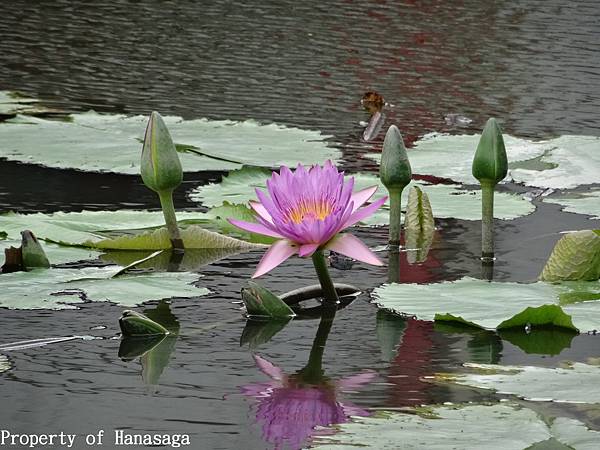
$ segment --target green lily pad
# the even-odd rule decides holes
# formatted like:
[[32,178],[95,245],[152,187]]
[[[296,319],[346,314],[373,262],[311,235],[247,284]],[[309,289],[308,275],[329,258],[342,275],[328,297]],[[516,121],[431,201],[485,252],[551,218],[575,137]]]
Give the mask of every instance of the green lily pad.
[[[142,142],[148,117],[144,116],[111,115],[90,112],[69,115],[67,120],[48,120],[25,116],[18,116],[0,124],[0,156],[11,160],[58,168],[71,168],[85,171],[139,174]],[[283,164],[295,165],[299,162],[307,164],[340,159],[340,151],[328,147],[324,141],[328,137],[317,131],[303,130],[275,124],[263,125],[251,120],[241,122],[200,119],[194,120],[184,120],[179,117],[163,117],[177,147],[181,152],[181,163],[184,171],[190,172],[210,170],[230,170],[238,168],[245,164],[268,167],[278,167]]]
[[582,423],[574,419],[559,417],[552,422],[551,429],[552,434],[556,437],[556,439],[574,449],[581,450],[596,450],[600,441],[600,432],[593,430],[591,430]]
[[[194,189],[189,196],[191,200],[200,202],[204,205],[209,207],[220,206],[225,201],[235,204],[241,204],[245,205],[251,200],[256,199],[255,188],[265,189],[266,181],[270,176],[271,172],[257,168],[245,168],[232,172],[219,183],[208,184]],[[436,218],[443,218],[451,217],[466,220],[481,220],[481,190],[466,190],[457,185],[431,185],[414,180],[409,186],[417,186],[427,194]],[[519,195],[501,192],[497,192],[495,196],[495,203],[494,214],[497,219],[512,219],[532,213],[536,208],[530,201]],[[355,191],[361,189],[375,185],[379,187],[372,200],[385,196],[387,192],[376,174],[355,173],[348,175],[355,177]],[[389,223],[389,201],[375,213],[362,222],[366,225],[385,225]],[[404,189],[402,204],[407,205],[409,189]]]
[[[549,428],[534,411],[514,404],[496,404],[492,405],[467,405],[422,407],[409,410],[413,414],[387,413],[369,418],[357,418],[354,422],[338,426],[340,432],[332,435],[319,436],[313,440],[317,445],[311,448],[319,449],[346,450],[366,447],[376,449],[444,449],[478,450],[483,449],[521,450],[535,443],[549,439],[551,435]],[[427,415],[418,414],[427,409]]]
[[598,280],[600,277],[600,236],[591,230],[582,230],[565,234],[556,244],[539,278],[546,281],[577,280]]
[[280,298],[267,289],[255,282],[249,280],[248,287],[242,289],[241,294],[243,302],[246,308],[247,313],[250,318],[261,318],[287,321],[296,315],[290,307]]
[[11,365],[10,362],[6,356],[0,354],[0,373],[4,372],[10,369]]
[[574,363],[568,367],[551,368],[530,366],[509,366],[466,363],[465,367],[472,369],[475,373],[464,373],[448,376],[444,373],[442,380],[483,389],[490,389],[503,394],[515,395],[526,400],[537,401],[549,401],[571,403],[581,403],[596,404],[600,403],[600,393],[597,388],[600,381],[600,366],[589,365],[582,363]]
[[[505,135],[504,139],[509,165],[509,174],[516,182],[531,186],[561,189],[567,189],[582,185],[597,183],[597,175],[600,164],[600,138],[592,136],[564,136],[554,139],[538,142]],[[455,136],[432,133],[416,142],[414,148],[408,150],[408,155],[415,173],[432,175],[438,177],[451,179],[457,182],[469,184],[477,183],[471,172],[472,160],[480,138],[480,134]],[[371,154],[366,156],[379,162],[382,154]]]
[[17,272],[0,275],[2,284],[0,292],[0,307],[15,309],[72,309],[74,304],[86,301],[107,301],[128,307],[132,307],[148,301],[174,297],[194,297],[208,294],[208,289],[195,287],[191,283],[198,281],[198,274],[182,272],[145,273],[137,275],[111,278],[121,267],[92,267],[80,269],[39,269],[28,272]]
[[594,188],[587,192],[575,194],[569,194],[569,196],[554,198],[545,198],[543,202],[558,204],[562,206],[564,211],[579,214],[591,215],[590,220],[600,220],[600,189]]
[[[498,329],[518,327],[524,328],[528,324],[534,327],[541,326],[556,326],[579,331],[588,331],[600,328],[600,301],[589,300],[591,296],[600,292],[600,282],[566,282],[559,284],[540,282],[529,284],[490,282],[466,277],[457,281],[432,284],[386,284],[374,290],[372,296],[374,303],[383,308],[402,314],[414,315],[423,320],[454,321],[489,329]],[[570,303],[560,301],[566,295]]]

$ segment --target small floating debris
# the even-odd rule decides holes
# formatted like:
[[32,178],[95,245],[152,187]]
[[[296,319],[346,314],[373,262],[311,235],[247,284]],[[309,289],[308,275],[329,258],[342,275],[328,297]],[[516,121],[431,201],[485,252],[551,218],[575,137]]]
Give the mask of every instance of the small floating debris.
[[452,126],[461,127],[465,127],[472,123],[474,121],[473,120],[463,115],[457,114],[451,113],[453,114],[447,114],[444,118],[447,125]]

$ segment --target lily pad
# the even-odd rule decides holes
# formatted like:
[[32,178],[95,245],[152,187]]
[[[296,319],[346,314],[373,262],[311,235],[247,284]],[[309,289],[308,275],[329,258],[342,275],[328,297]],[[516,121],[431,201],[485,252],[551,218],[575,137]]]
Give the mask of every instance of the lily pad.
[[[208,184],[194,189],[189,196],[191,200],[200,202],[204,205],[209,207],[220,206],[225,201],[235,204],[246,204],[251,200],[256,199],[255,188],[264,189],[271,172],[257,168],[245,168],[232,172],[219,183]],[[481,190],[466,190],[457,185],[430,185],[422,182],[414,181],[408,186],[417,186],[427,194],[436,218],[443,218],[451,217],[466,220],[481,220]],[[495,196],[495,203],[494,214],[497,219],[512,219],[532,213],[536,208],[530,201],[519,195],[501,192],[497,192]],[[361,173],[349,174],[355,178],[355,190],[361,189],[375,185],[379,187],[372,200],[383,197],[387,192],[377,175]],[[362,223],[366,225],[384,225],[389,223],[389,201],[384,206]],[[404,189],[402,204],[407,205],[409,189]]]
[[513,404],[436,406],[424,408],[414,408],[413,414],[387,413],[383,417],[357,418],[354,422],[338,426],[341,432],[331,435],[320,436],[314,439],[316,446],[310,448],[340,450],[361,448],[390,449],[445,449],[477,450],[484,449],[521,450],[535,443],[549,439],[551,435],[549,428],[534,411]]
[[[504,139],[509,165],[509,174],[516,182],[531,186],[561,189],[569,189],[581,185],[597,183],[597,175],[600,164],[600,138],[592,136],[565,136],[545,141],[533,141],[505,135]],[[416,142],[414,148],[408,150],[408,155],[415,173],[432,175],[437,177],[446,178],[462,183],[473,184],[477,182],[471,173],[472,160],[480,138],[479,134],[454,136],[436,133],[431,133]],[[366,155],[379,162],[381,158],[380,154]]]
[[552,422],[551,431],[558,441],[562,442],[574,449],[581,450],[596,450],[600,441],[600,432],[593,430],[591,430],[582,423],[574,419],[559,417]]
[[88,301],[108,301],[127,307],[132,307],[148,301],[174,297],[194,297],[208,294],[208,289],[195,287],[191,284],[198,280],[198,274],[169,272],[157,273],[145,273],[137,275],[111,278],[121,267],[92,267],[80,269],[39,269],[28,272],[18,272],[1,275],[2,287],[0,291],[0,306],[12,309],[73,309],[73,304]]
[[[414,315],[423,320],[432,320],[453,321],[490,329],[499,329],[530,326],[556,326],[581,331],[600,329],[600,301],[592,300],[600,291],[600,282],[566,282],[559,284],[552,284],[541,282],[530,284],[491,282],[466,277],[456,281],[433,284],[386,284],[374,290],[372,294],[373,300],[378,306],[401,314]],[[569,301],[561,301],[565,296]]]
[[565,234],[556,244],[539,278],[546,281],[575,280],[598,280],[600,277],[600,236],[591,230],[583,230]]
[[561,205],[564,211],[579,214],[591,215],[590,219],[595,220],[600,220],[600,189],[596,188],[587,192],[575,194],[571,194],[567,198],[567,196],[555,198],[546,198],[542,201],[546,203],[552,203]]
[[[111,115],[89,112],[69,115],[66,120],[48,120],[25,116],[18,116],[0,124],[0,156],[11,160],[58,168],[70,168],[84,171],[140,174],[140,158],[144,131],[148,118],[144,116]],[[177,147],[181,152],[181,163],[184,171],[191,172],[210,170],[230,170],[238,168],[245,164],[269,167],[278,167],[283,164],[289,165],[317,163],[328,159],[337,160],[342,156],[340,152],[327,146],[323,139],[330,137],[313,131],[287,127],[276,124],[263,125],[251,120],[239,122],[225,120],[217,121],[204,119],[184,120],[179,117],[163,117]]]
[[475,373],[463,373],[449,376],[443,375],[442,380],[483,389],[491,389],[500,393],[515,395],[526,400],[537,401],[549,401],[571,403],[583,403],[596,404],[600,403],[600,393],[597,388],[600,381],[600,366],[589,365],[582,363],[574,363],[568,367],[551,368],[531,366],[510,366],[466,363],[465,367],[472,369]]

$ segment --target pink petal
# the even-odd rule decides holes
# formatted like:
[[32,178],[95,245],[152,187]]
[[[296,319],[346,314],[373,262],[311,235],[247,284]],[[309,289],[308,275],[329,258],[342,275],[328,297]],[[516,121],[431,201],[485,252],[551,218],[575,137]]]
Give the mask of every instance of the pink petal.
[[354,236],[350,234],[341,234],[333,238],[325,247],[336,252],[360,261],[373,265],[382,266],[383,264],[371,251],[364,243]]
[[298,247],[294,245],[288,240],[282,239],[283,240],[276,241],[267,251],[259,263],[255,272],[252,276],[252,278],[256,278],[268,272],[286,260],[293,255],[297,253]]
[[349,227],[369,216],[373,214],[376,210],[384,204],[387,199],[387,195],[382,198],[377,200],[365,207],[354,212],[347,220],[342,227],[342,229]]
[[284,378],[284,374],[282,370],[264,358],[258,355],[253,355],[253,357],[257,366],[263,373],[271,378],[271,379],[279,381]]
[[316,251],[319,246],[319,244],[304,244],[300,246],[299,251],[298,253],[300,257],[305,257],[310,256]]
[[373,196],[377,189],[377,186],[373,186],[356,192],[352,194],[350,201],[354,202],[353,211],[354,212],[360,207]]
[[249,201],[250,205],[253,210],[261,217],[265,220],[271,223],[273,222],[272,218],[270,214],[267,210],[262,203],[254,201]]
[[261,224],[237,220],[235,219],[226,219],[229,223],[239,228],[252,233],[255,233],[281,239],[282,237],[280,234],[272,230]]

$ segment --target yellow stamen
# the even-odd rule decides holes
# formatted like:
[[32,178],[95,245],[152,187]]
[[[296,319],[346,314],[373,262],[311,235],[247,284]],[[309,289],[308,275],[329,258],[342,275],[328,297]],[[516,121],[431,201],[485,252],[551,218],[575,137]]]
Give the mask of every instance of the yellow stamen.
[[287,216],[288,220],[297,224],[302,222],[305,219],[310,218],[318,220],[323,220],[332,213],[332,206],[330,203],[323,200],[317,200],[311,199],[305,200],[303,199],[292,209],[288,211]]

